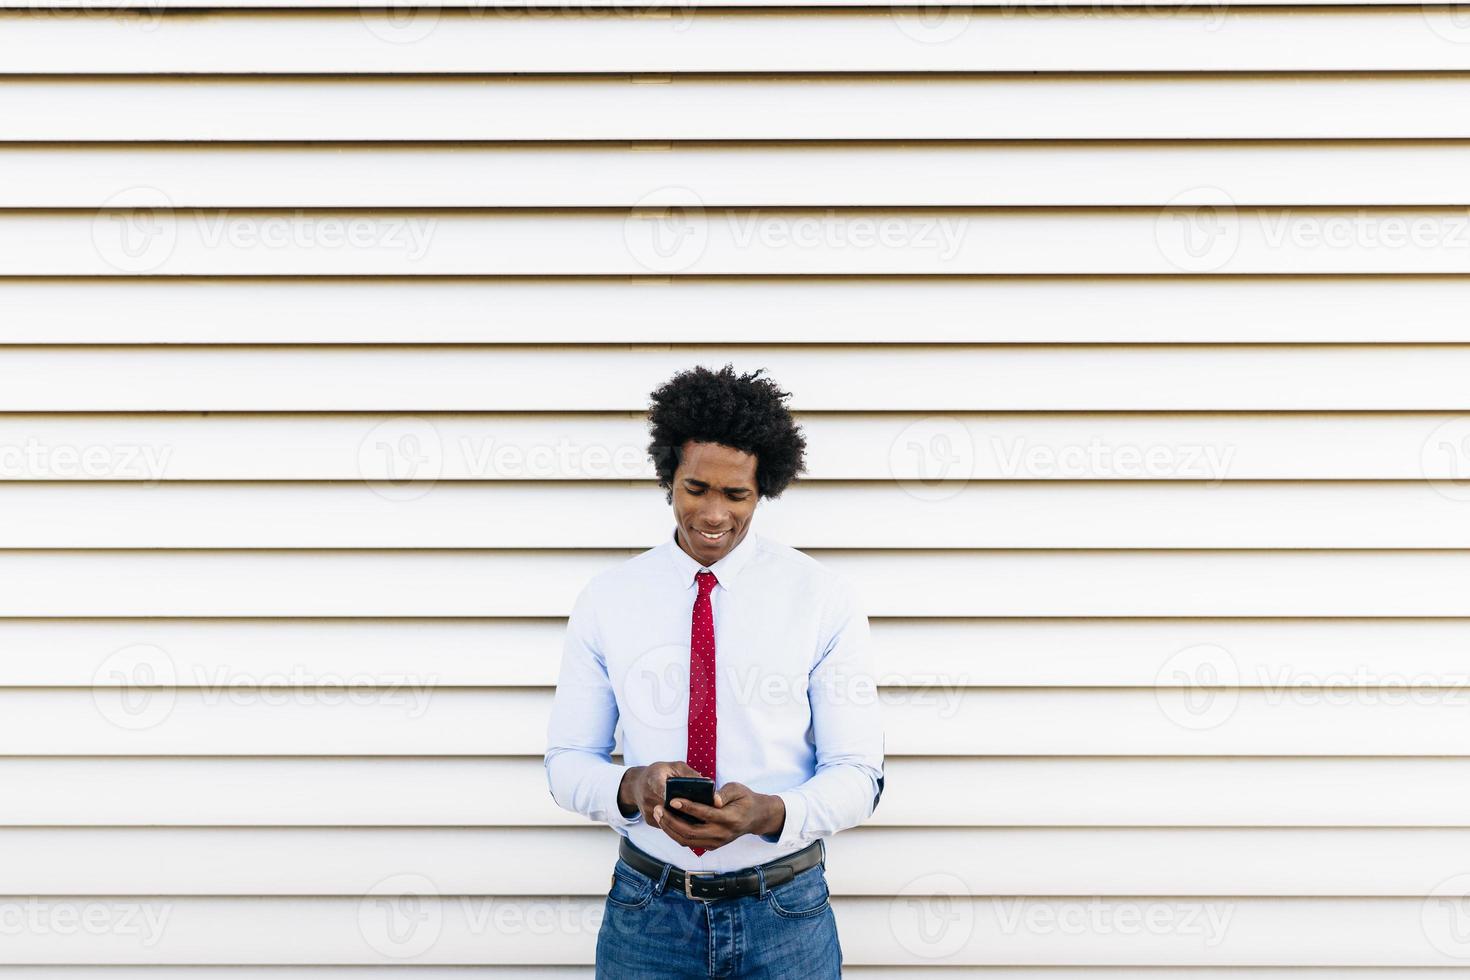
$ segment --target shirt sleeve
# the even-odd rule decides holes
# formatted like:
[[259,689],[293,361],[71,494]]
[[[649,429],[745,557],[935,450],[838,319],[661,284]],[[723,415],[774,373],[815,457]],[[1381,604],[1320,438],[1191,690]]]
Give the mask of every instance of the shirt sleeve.
[[816,771],[810,779],[793,789],[777,793],[786,807],[786,820],[779,835],[759,835],[771,843],[803,845],[864,822],[876,808],[883,789],[885,738],[868,621],[855,591],[843,581],[832,592],[824,628],[826,644],[809,677],[808,692],[816,757]]
[[610,761],[619,714],[616,700],[598,638],[593,594],[590,586],[580,593],[566,627],[559,674],[547,735],[548,747],[544,761],[551,796],[559,806],[619,829],[642,821],[641,812],[625,818],[616,803],[623,775],[629,767]]

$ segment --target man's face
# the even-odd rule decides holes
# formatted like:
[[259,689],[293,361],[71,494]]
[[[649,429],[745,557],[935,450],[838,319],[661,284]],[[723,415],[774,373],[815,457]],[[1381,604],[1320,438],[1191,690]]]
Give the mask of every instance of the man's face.
[[702,565],[709,566],[723,557],[739,544],[747,532],[758,501],[756,456],[723,445],[690,441],[685,444],[680,462],[673,478],[673,505],[681,548]]

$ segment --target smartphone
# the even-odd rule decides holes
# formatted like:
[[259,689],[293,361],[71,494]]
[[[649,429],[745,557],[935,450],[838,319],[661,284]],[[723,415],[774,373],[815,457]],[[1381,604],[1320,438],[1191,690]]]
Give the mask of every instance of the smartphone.
[[672,801],[677,798],[687,799],[710,806],[714,806],[714,783],[712,779],[701,777],[671,777],[667,778],[664,804],[666,811],[680,819],[693,824],[702,824],[707,821],[683,813],[679,810],[672,807]]

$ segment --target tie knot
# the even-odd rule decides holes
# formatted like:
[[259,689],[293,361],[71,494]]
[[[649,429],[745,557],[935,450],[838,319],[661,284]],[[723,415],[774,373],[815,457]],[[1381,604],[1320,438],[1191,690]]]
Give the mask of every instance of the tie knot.
[[700,570],[696,576],[696,581],[699,587],[699,594],[701,597],[708,596],[717,583],[716,576],[711,572],[707,570]]

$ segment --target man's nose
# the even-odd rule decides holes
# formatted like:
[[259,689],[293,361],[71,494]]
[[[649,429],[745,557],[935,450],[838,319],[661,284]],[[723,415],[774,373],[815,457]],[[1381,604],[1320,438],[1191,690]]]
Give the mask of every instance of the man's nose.
[[729,514],[728,508],[720,501],[703,502],[699,514],[699,519],[704,528],[723,528],[726,524]]

